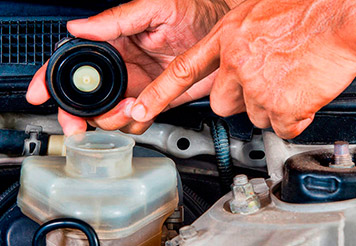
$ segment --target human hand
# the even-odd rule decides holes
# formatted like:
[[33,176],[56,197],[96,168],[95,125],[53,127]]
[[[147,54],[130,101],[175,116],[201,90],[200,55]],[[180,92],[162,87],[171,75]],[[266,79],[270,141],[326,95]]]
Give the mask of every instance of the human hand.
[[139,122],[146,122],[152,119],[168,105],[193,85],[220,67],[210,93],[210,103],[214,112],[223,117],[246,111],[254,125],[260,128],[266,128],[272,126],[277,135],[283,138],[292,138],[300,134],[312,121],[316,112],[335,98],[350,84],[356,74],[356,50],[355,33],[352,29],[355,25],[355,3],[350,0],[314,0],[298,1],[276,0],[249,0],[240,4],[221,19],[208,35],[185,53],[177,57],[157,79],[145,88],[136,101],[132,109],[132,118]]
[[[71,115],[59,109],[58,118],[65,134],[70,135],[86,130],[86,120],[92,125],[108,130],[120,129],[127,132],[136,133],[141,133],[152,123],[152,119],[146,122],[134,122],[131,117],[131,108],[135,100],[133,97],[137,97],[143,89],[157,77],[168,65],[174,58],[192,46],[206,35],[214,25],[229,9],[224,1],[186,0],[157,0],[151,1],[136,0],[105,11],[99,15],[85,19],[70,21],[67,26],[70,33],[77,37],[98,41],[108,41],[120,52],[126,64],[128,72],[128,88],[124,99],[113,110],[92,119],[85,119]],[[48,100],[49,96],[45,84],[45,74],[47,63],[35,75],[28,89],[27,98],[28,102],[35,105],[41,104]],[[208,95],[213,81],[213,75],[196,84],[167,106],[172,107]]]

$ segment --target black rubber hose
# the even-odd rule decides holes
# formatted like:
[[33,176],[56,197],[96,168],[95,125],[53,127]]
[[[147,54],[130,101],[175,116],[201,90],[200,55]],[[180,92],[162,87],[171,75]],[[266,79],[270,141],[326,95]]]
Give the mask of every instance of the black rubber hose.
[[230,151],[229,136],[222,120],[218,119],[219,120],[212,120],[211,125],[211,133],[213,138],[216,155],[218,170],[220,179],[221,187],[223,192],[228,192],[232,183],[233,177],[233,167],[231,159]]
[[100,246],[99,240],[97,235],[95,231],[90,225],[85,222],[78,219],[68,218],[64,218],[60,219],[57,219],[49,221],[39,227],[37,231],[35,233],[32,243],[33,246],[45,246],[46,244],[46,236],[48,233],[57,229],[69,228],[73,229],[77,229],[81,231],[86,235],[89,242],[89,246]]
[[190,225],[204,213],[209,209],[210,205],[194,191],[189,187],[187,185],[183,184],[183,192],[184,196],[183,200],[184,210],[184,225]]
[[209,204],[197,194],[189,187],[187,185],[183,184],[184,204],[185,205],[191,209],[193,211],[194,211],[198,218],[200,216],[210,208]]
[[[0,132],[0,152],[1,154],[5,154],[11,156],[23,156],[24,144],[25,139],[29,139],[30,137],[31,136],[24,131],[13,130],[1,129]],[[40,151],[40,155],[45,155],[47,152],[47,150],[49,135],[45,133],[41,133],[38,137],[41,144]]]
[[[15,203],[16,203],[16,200],[20,185],[19,186],[19,182],[15,182],[0,195],[0,217],[6,212],[9,207]],[[0,229],[1,231],[1,227]]]

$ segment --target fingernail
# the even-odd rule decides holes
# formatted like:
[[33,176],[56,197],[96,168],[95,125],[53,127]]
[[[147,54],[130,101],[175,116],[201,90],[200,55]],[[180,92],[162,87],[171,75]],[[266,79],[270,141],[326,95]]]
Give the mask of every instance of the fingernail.
[[89,19],[88,18],[84,18],[82,19],[78,19],[72,20],[67,23],[71,24],[83,24],[87,23]]
[[134,106],[131,112],[131,114],[132,118],[138,121],[140,121],[144,120],[144,119],[146,115],[146,110],[143,104],[136,104],[138,105]]
[[133,101],[131,102],[129,102],[125,107],[125,108],[124,112],[126,116],[131,118],[132,117],[131,115],[132,107],[134,103]]

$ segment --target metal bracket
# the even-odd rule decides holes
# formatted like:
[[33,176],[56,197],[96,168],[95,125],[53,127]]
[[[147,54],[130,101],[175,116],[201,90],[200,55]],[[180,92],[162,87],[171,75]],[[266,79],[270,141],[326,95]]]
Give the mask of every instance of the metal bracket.
[[[189,158],[200,155],[215,155],[215,150],[213,140],[211,136],[210,128],[205,124],[203,130],[199,132],[171,125],[158,123],[153,123],[151,127],[144,133],[140,135],[128,134],[130,136],[134,138],[137,143],[147,144],[153,146],[164,153],[170,154],[179,158]],[[235,163],[245,167],[262,168],[266,167],[266,161],[265,157],[263,140],[261,135],[254,135],[251,140],[252,141],[247,142],[231,138],[230,139],[230,150],[232,158],[237,161]],[[256,152],[263,155],[255,158],[251,158],[250,155],[256,153]],[[181,146],[180,143],[184,143]]]
[[[178,206],[175,210],[172,215],[167,218],[166,222],[167,224],[170,223],[179,223],[177,224],[185,222],[184,221],[184,206]],[[168,229],[170,229],[169,227]]]
[[27,156],[38,155],[40,154],[41,145],[41,141],[39,140],[39,136],[42,132],[42,126],[28,125],[26,127],[25,133],[28,134],[29,134],[29,138],[24,140],[24,144],[23,155]]

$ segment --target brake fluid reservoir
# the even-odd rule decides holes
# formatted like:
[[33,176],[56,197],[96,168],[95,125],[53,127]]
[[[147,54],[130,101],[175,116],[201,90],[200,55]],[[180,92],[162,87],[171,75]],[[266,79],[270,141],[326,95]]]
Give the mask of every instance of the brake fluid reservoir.
[[[23,163],[21,174],[21,186],[18,198],[18,205],[23,213],[38,223],[42,223],[55,218],[71,217],[86,221],[96,230],[102,245],[152,245],[157,246],[161,244],[161,230],[163,222],[174,210],[178,202],[176,186],[176,171],[174,163],[169,158],[159,157],[132,158],[133,139],[118,133],[98,132],[88,132],[70,137],[66,141],[67,157],[28,157]],[[64,245],[85,245],[83,237],[74,231],[66,232]]]

